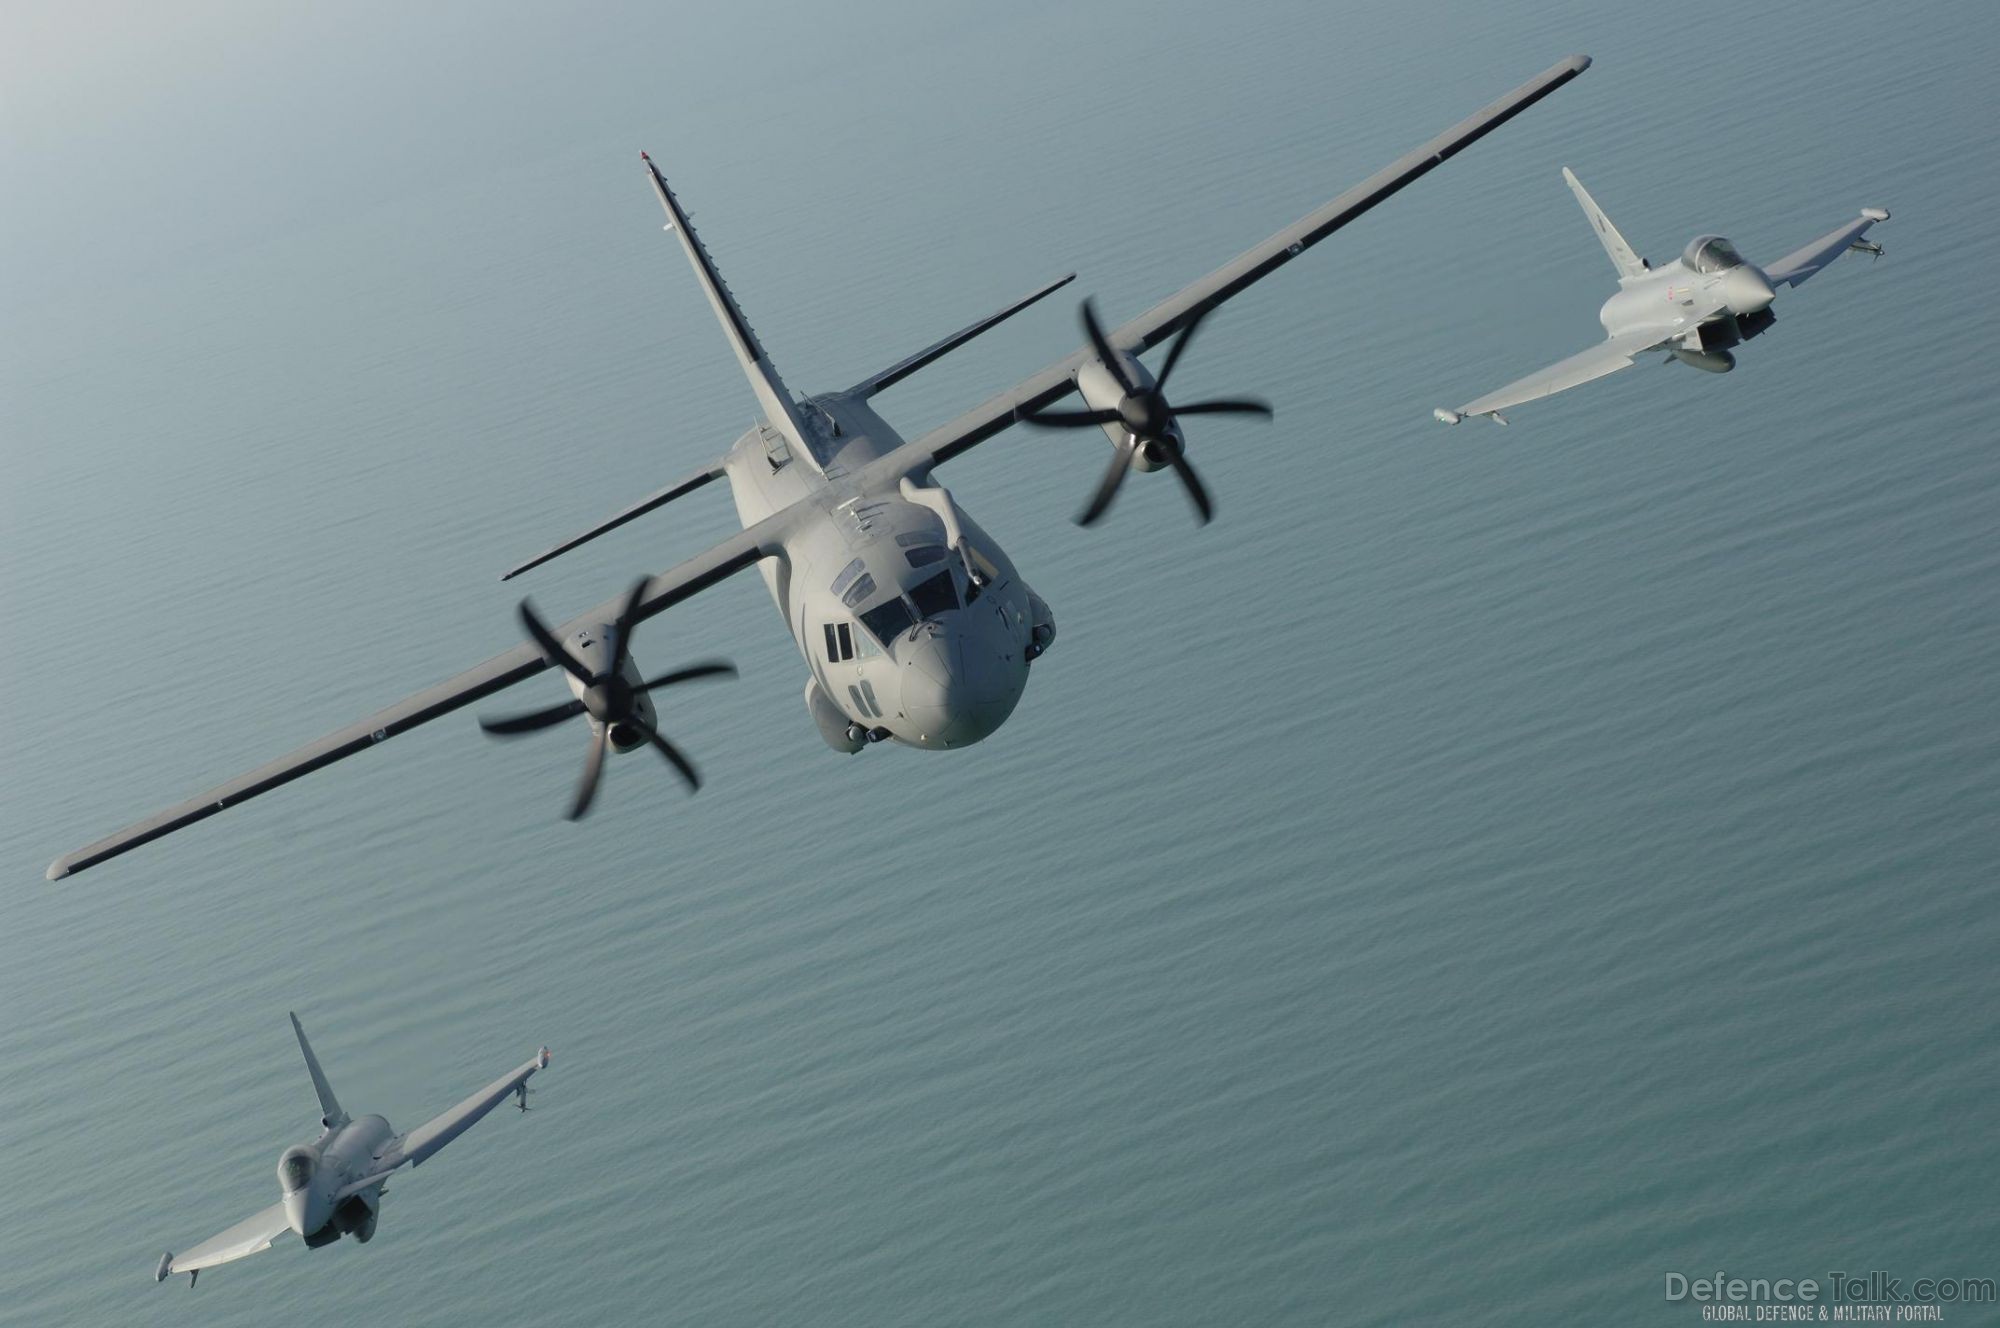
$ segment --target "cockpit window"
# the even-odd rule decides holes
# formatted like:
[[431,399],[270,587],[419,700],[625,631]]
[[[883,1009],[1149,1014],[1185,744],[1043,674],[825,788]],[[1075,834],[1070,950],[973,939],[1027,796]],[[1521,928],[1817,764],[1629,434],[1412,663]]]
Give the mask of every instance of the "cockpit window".
[[1707,274],[1718,273],[1743,264],[1744,260],[1728,239],[1718,236],[1701,236],[1691,242],[1683,255],[1683,264],[1698,273]]
[[293,1193],[304,1188],[309,1181],[312,1173],[312,1159],[309,1154],[295,1153],[286,1156],[281,1163],[280,1171],[282,1184],[287,1193]]
[[898,544],[905,547],[933,543],[942,543],[941,533],[935,529],[929,530],[904,532],[897,535],[896,539]]
[[909,595],[922,619],[931,619],[942,613],[961,608],[955,581],[950,570],[946,568],[909,590]]
[[920,567],[945,559],[949,552],[940,544],[925,544],[905,549],[905,556],[911,567]]
[[851,609],[870,596],[875,592],[876,586],[872,576],[864,573],[849,586],[841,596],[844,604]]
[[830,587],[835,595],[843,595],[849,587],[866,569],[863,559],[856,558],[846,565]]
[[887,644],[899,633],[914,625],[916,620],[912,616],[908,606],[901,597],[897,596],[857,615],[865,628],[880,641]]

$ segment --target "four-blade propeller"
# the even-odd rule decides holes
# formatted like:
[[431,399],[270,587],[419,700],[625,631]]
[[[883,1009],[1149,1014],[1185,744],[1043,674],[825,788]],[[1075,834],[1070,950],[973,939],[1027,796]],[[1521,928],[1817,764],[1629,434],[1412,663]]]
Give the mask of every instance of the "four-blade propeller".
[[1182,480],[1202,522],[1210,520],[1214,508],[1208,492],[1185,457],[1183,441],[1174,423],[1179,416],[1206,414],[1238,414],[1272,418],[1274,413],[1267,402],[1253,398],[1218,398],[1176,406],[1167,401],[1163,389],[1208,310],[1196,314],[1177,334],[1154,381],[1149,385],[1133,382],[1124,357],[1113,349],[1097,319],[1092,302],[1086,298],[1081,308],[1083,326],[1098,360],[1124,393],[1115,408],[1038,411],[1024,416],[1026,423],[1053,428],[1078,428],[1120,424],[1126,440],[1115,449],[1112,461],[1086,509],[1077,517],[1078,525],[1090,526],[1105,513],[1128,472],[1142,455],[1151,465],[1168,464]]
[[481,728],[493,736],[509,737],[537,731],[587,713],[593,719],[591,744],[568,818],[576,820],[587,814],[596,793],[613,727],[628,730],[649,742],[684,778],[692,789],[699,788],[700,778],[693,764],[639,714],[639,697],[658,688],[705,677],[737,674],[733,665],[725,661],[707,661],[661,675],[635,687],[621,674],[627,658],[635,613],[649,582],[643,578],[632,587],[612,628],[611,651],[603,671],[594,673],[562,644],[534,612],[529,601],[523,599],[519,611],[524,627],[549,660],[572,676],[583,689],[581,698],[542,710],[500,719],[480,719]]

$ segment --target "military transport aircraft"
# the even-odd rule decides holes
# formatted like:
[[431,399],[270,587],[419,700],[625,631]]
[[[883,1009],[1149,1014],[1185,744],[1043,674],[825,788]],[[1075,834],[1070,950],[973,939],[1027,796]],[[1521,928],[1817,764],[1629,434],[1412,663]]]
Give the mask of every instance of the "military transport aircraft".
[[395,1135],[386,1119],[376,1114],[352,1118],[340,1106],[295,1014],[290,1018],[322,1109],[321,1132],[314,1141],[291,1146],[281,1154],[277,1167],[281,1201],[181,1254],[166,1253],[157,1265],[156,1280],[187,1272],[192,1287],[202,1269],[238,1260],[266,1249],[288,1233],[300,1235],[308,1248],[319,1248],[350,1234],[364,1244],[373,1238],[387,1181],[403,1165],[420,1166],[512,1094],[523,1111],[527,1110],[527,1080],[551,1061],[549,1048],[456,1106],[407,1133]]
[[1619,288],[1598,313],[1608,340],[1460,407],[1433,411],[1435,418],[1453,426],[1469,416],[1485,415],[1504,425],[1501,411],[1604,377],[1635,362],[1636,356],[1657,349],[1669,351],[1669,359],[1712,373],[1725,373],[1736,367],[1732,348],[1768,330],[1777,318],[1772,306],[1778,287],[1799,285],[1850,249],[1881,256],[1881,246],[1863,237],[1873,224],[1890,218],[1886,209],[1863,208],[1858,218],[1762,269],[1746,261],[1727,239],[1710,233],[1691,240],[1679,258],[1657,269],[1634,251],[1567,167],[1562,172],[1619,275]]
[[[693,766],[661,734],[649,694],[656,687],[729,670],[714,662],[646,679],[631,659],[632,634],[641,622],[743,570],[757,566],[809,669],[804,702],[826,743],[848,754],[885,739],[928,750],[964,747],[997,730],[1022,696],[1030,664],[1055,638],[1054,617],[1005,554],[935,477],[936,468],[1020,421],[1100,428],[1112,445],[1112,465],[1082,519],[1099,517],[1128,471],[1173,470],[1204,520],[1212,501],[1190,465],[1179,417],[1208,413],[1269,414],[1263,403],[1243,399],[1171,405],[1162,391],[1202,321],[1217,307],[1580,75],[1591,61],[1577,55],[1563,61],[1138,317],[1107,332],[1085,304],[1087,344],[960,417],[905,442],[871,406],[871,397],[1048,293],[1051,286],[843,390],[794,400],[657,166],[645,158],[647,176],[762,410],[763,421],[742,435],[723,458],[513,570],[512,576],[726,475],[743,527],[738,534],[554,629],[522,604],[526,641],[486,662],[279,759],[54,861],[51,880],[80,871],[553,668],[565,673],[572,699],[528,714],[482,722],[503,737],[584,718],[591,742],[570,815],[588,810],[607,751],[653,747],[695,785]],[[1159,371],[1149,371],[1137,357],[1172,337]],[[1049,410],[1070,393],[1081,393],[1085,411]]]

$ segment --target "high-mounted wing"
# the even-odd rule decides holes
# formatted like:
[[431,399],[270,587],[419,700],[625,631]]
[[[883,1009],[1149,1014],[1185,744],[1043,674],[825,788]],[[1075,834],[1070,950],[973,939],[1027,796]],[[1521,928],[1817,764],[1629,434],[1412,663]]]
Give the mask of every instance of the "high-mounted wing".
[[1648,331],[1611,338],[1588,349],[1528,375],[1453,411],[1440,409],[1434,413],[1443,422],[1454,425],[1467,416],[1492,415],[1522,403],[1541,399],[1611,374],[1634,363],[1634,357],[1680,334]]
[[269,1248],[274,1241],[293,1231],[281,1202],[239,1223],[178,1255],[170,1253],[162,1259],[156,1271],[156,1280],[164,1281],[168,1276],[180,1273],[195,1273],[202,1269],[234,1261]]
[[[46,873],[49,880],[61,879],[172,832],[513,685],[550,667],[539,646],[527,641],[475,667],[239,777],[53,861]],[[794,517],[786,510],[724,540],[704,552],[653,578],[637,603],[632,621],[643,621],[767,557],[783,555],[782,538]],[[564,638],[578,630],[613,620],[626,606],[624,594],[566,622],[555,634]]]
[[460,1103],[400,1137],[383,1156],[383,1173],[359,1183],[364,1187],[404,1164],[417,1167],[455,1139],[512,1094],[522,1091],[528,1079],[549,1063],[550,1053],[545,1046],[536,1056]]
[[[1587,55],[1565,59],[1313,212],[1110,333],[1108,340],[1115,348],[1135,354],[1150,348],[1351,222],[1580,75],[1592,63]],[[908,442],[874,463],[889,473],[917,473],[960,454],[1073,391],[1075,373],[1091,358],[1091,350],[1082,348],[950,422]]]
[[1857,219],[1790,254],[1764,269],[1767,279],[1774,287],[1783,284],[1795,287],[1824,268],[1853,246],[1874,223],[1888,220],[1890,213],[1884,208],[1865,208]]

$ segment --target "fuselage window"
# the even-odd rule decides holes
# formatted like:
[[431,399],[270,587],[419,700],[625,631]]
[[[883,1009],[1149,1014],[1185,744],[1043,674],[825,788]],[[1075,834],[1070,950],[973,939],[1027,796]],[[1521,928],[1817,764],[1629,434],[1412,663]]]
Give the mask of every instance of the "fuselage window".
[[909,590],[909,595],[922,619],[931,619],[942,613],[958,609],[960,605],[956,585],[951,571],[946,568]]
[[899,597],[893,597],[858,615],[862,624],[875,637],[886,645],[899,633],[914,625],[915,621],[906,603]]
[[862,559],[857,558],[851,561],[842,571],[833,583],[831,589],[834,594],[843,595],[847,589],[865,570],[865,565]]
[[876,587],[872,576],[864,573],[855,580],[841,596],[843,603],[851,609],[873,594]]

